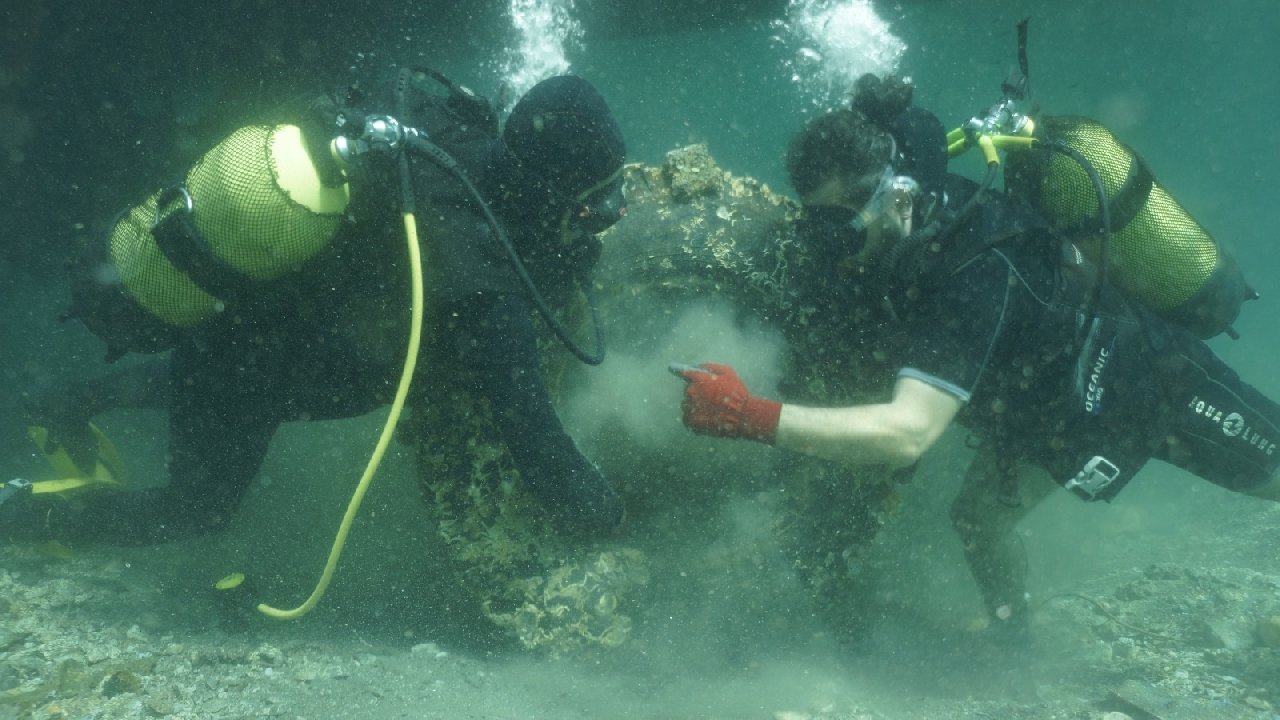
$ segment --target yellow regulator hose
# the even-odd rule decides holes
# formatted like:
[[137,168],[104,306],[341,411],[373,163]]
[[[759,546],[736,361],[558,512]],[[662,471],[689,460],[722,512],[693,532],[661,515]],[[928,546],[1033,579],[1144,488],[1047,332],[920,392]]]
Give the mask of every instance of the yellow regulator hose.
[[412,285],[412,313],[408,349],[397,391],[381,435],[367,466],[349,502],[329,554],[323,573],[308,599],[298,607],[290,610],[282,610],[263,603],[257,606],[257,610],[270,617],[285,620],[297,619],[308,613],[318,604],[333,576],[351,526],[385,452],[393,436],[413,378],[420,344],[423,319],[423,282],[420,252],[415,216],[412,211],[403,213],[404,226]]

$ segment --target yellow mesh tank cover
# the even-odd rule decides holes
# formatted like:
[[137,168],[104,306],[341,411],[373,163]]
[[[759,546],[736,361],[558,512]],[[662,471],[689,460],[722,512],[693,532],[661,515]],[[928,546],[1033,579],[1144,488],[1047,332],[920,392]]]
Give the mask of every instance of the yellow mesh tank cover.
[[204,156],[189,172],[186,185],[194,200],[194,223],[216,256],[233,268],[257,280],[270,280],[290,271],[325,247],[336,231],[349,198],[348,186],[324,187],[302,141],[302,134],[296,126],[250,126],[239,129]]
[[205,319],[217,309],[218,300],[205,292],[170,263],[158,246],[151,232],[156,215],[158,192],[127,213],[116,224],[110,237],[110,256],[118,272],[122,285],[131,297],[147,311],[167,324],[179,327],[191,327]]
[[[193,222],[215,257],[254,280],[271,280],[292,270],[325,247],[336,232],[350,198],[348,185],[324,186],[306,149],[300,129],[292,125],[241,127],[208,152],[188,172],[185,185],[193,199]],[[219,300],[203,290],[169,262],[151,235],[159,192],[131,210],[115,225],[110,242],[111,256],[130,295],[149,312],[170,325],[186,328],[197,324],[219,309]]]

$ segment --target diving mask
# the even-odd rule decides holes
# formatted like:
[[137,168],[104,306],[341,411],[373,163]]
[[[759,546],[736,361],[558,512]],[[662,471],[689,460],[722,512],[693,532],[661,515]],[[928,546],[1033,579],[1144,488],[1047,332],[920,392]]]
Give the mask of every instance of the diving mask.
[[530,167],[504,142],[503,151],[507,157],[513,160],[512,167],[518,178],[522,175],[525,182],[530,182],[544,189],[551,206],[561,210],[560,221],[562,229],[572,229],[588,235],[596,235],[611,227],[627,214],[626,200],[624,193],[623,165],[619,165],[613,173],[576,195],[571,195],[561,189],[557,183]]
[[849,224],[856,231],[862,232],[874,221],[889,212],[907,210],[920,192],[920,186],[916,180],[908,176],[895,174],[891,164],[885,168],[876,187],[871,196],[861,209],[855,213]]
[[601,233],[616,224],[627,212],[626,202],[623,190],[623,180],[620,169],[600,185],[589,189],[575,200],[576,209],[571,211],[568,221],[569,226],[591,235]]

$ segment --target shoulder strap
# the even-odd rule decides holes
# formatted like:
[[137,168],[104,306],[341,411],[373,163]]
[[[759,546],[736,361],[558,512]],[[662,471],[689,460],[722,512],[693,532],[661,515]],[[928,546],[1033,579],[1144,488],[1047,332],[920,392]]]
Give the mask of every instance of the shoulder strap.
[[[1144,160],[1135,152],[1129,149],[1129,154],[1132,158],[1125,181],[1114,197],[1107,200],[1111,232],[1119,232],[1131,222],[1143,208],[1147,201],[1154,184],[1154,178]],[[1083,235],[1093,235],[1103,232],[1101,215],[1094,215],[1063,227],[1062,232],[1071,238]]]
[[191,197],[183,187],[177,186],[163,191],[157,200],[157,205],[161,210],[173,206],[173,210],[158,221],[151,231],[157,246],[174,267],[193,281],[198,287],[226,304],[240,302],[251,292],[256,283],[242,273],[236,271],[216,256],[192,219]]

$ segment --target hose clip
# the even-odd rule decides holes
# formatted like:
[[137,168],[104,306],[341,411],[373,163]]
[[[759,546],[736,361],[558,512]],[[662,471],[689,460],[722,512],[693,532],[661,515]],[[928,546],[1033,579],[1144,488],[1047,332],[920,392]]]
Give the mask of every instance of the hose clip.
[[176,202],[178,206],[173,209],[183,211],[189,216],[194,212],[194,201],[189,191],[182,184],[163,189],[156,197],[156,208],[153,225],[159,225],[167,216],[166,211]]

